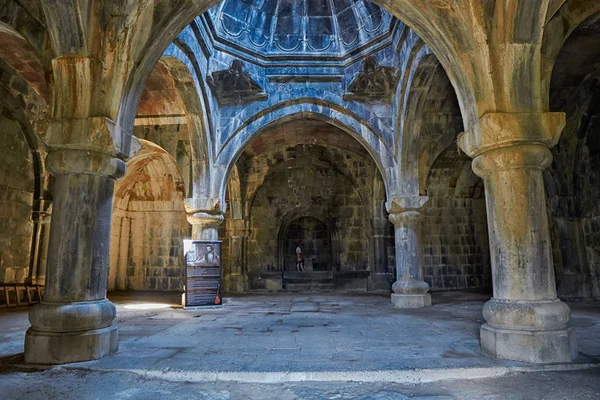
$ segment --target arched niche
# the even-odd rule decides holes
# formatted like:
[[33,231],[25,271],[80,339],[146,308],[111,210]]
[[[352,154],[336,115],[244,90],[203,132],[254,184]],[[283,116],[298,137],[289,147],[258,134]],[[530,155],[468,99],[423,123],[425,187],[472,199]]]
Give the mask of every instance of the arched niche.
[[185,189],[182,176],[176,162],[164,149],[153,143],[140,139],[141,149],[128,163],[126,176],[116,184],[114,197],[108,290],[181,290],[183,282],[183,261],[181,245],[183,237],[187,236],[189,229],[184,208]]
[[[307,263],[318,264],[314,271],[337,271],[340,267],[339,255],[340,251],[339,234],[337,227],[332,217],[306,207],[300,207],[286,213],[281,221],[277,237],[277,266],[279,270],[284,271],[295,270],[295,251],[298,240],[302,239],[304,244],[303,253],[306,259],[311,259]],[[304,229],[304,232],[297,232]]]

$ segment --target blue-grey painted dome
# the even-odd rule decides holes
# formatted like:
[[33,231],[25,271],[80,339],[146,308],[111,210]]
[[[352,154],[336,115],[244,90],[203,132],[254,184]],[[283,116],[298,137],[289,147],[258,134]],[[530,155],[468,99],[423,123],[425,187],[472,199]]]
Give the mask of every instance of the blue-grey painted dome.
[[226,0],[210,10],[207,15],[210,21],[215,39],[263,56],[301,55],[306,56],[345,56],[373,43],[390,33],[394,19],[391,15],[368,0]]

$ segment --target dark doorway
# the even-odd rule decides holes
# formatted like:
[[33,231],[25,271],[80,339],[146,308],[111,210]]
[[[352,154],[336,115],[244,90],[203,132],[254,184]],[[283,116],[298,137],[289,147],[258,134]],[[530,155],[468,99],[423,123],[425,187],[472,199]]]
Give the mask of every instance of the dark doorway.
[[305,271],[331,271],[333,266],[332,259],[332,247],[331,234],[326,224],[315,217],[304,216],[297,219],[290,224],[285,235],[284,246],[284,262],[285,270],[292,271],[296,270],[296,255],[295,250],[299,241],[302,240],[303,244],[303,252],[305,260]]

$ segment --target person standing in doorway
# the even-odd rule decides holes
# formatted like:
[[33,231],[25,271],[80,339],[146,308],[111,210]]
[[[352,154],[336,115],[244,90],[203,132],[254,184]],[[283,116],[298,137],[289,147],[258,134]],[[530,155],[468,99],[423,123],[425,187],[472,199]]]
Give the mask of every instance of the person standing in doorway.
[[300,240],[296,248],[296,258],[297,264],[296,262],[297,271],[300,272],[304,272],[304,257],[302,251],[302,241]]

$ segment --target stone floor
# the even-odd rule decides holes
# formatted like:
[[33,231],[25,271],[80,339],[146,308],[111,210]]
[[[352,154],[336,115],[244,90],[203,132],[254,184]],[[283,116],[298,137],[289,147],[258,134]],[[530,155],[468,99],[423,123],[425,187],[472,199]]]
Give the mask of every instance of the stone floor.
[[[185,310],[171,306],[179,300],[177,296],[140,294],[111,296],[117,305],[120,346],[118,354],[96,361],[68,365],[46,371],[32,371],[20,365],[24,334],[28,325],[26,309],[0,311],[0,387],[3,380],[14,390],[29,381],[43,382],[32,395],[59,389],[59,382],[79,384],[96,377],[98,382],[114,380],[114,384],[99,389],[88,397],[65,397],[70,398],[106,398],[101,390],[116,390],[110,398],[151,398],[134,391],[130,397],[121,388],[119,397],[115,393],[127,381],[164,383],[165,387],[177,386],[196,385],[204,392],[229,393],[230,397],[217,395],[198,398],[283,398],[313,399],[328,398],[393,399],[416,398],[418,393],[408,389],[421,387],[438,396],[421,398],[539,398],[524,397],[527,391],[506,383],[512,392],[502,392],[506,397],[485,397],[477,395],[484,389],[483,383],[519,381],[523,375],[539,381],[541,393],[547,393],[547,381],[565,383],[545,398],[600,398],[600,369],[589,367],[600,360],[600,302],[570,304],[573,311],[571,324],[577,328],[580,356],[574,366],[541,366],[495,360],[482,356],[479,349],[478,332],[482,322],[481,309],[486,297],[465,293],[444,293],[434,295],[434,306],[426,309],[402,310],[391,308],[388,296],[306,295],[270,295],[227,298],[224,308],[214,309]],[[245,386],[259,397],[236,397]],[[475,397],[459,397],[468,386]],[[571,380],[592,383],[577,387],[569,384]],[[392,385],[397,396],[386,394],[386,385]],[[266,397],[265,390],[271,394],[279,393],[279,397]],[[582,370],[555,372],[551,371],[574,368]],[[347,383],[351,381],[363,382],[365,386]],[[480,378],[471,386],[465,382]],[[551,397],[564,392],[569,396]]]

